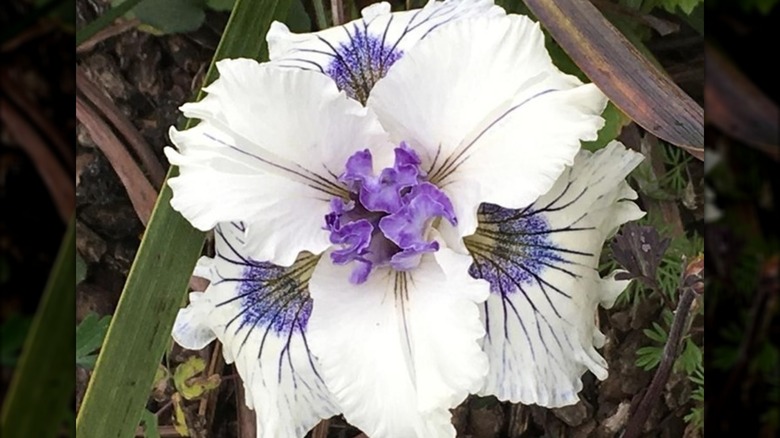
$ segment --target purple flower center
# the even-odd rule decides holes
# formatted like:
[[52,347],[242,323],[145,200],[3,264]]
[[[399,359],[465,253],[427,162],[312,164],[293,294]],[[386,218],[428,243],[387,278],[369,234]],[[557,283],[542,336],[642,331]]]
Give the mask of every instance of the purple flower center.
[[350,189],[350,200],[335,198],[331,200],[331,212],[325,217],[326,229],[330,231],[330,242],[341,246],[331,254],[334,264],[356,263],[350,278],[351,282],[357,284],[364,283],[373,268],[387,266],[399,271],[409,271],[418,265],[423,254],[436,251],[440,248],[436,241],[425,239],[429,227],[435,219],[443,217],[453,225],[457,224],[452,204],[444,193],[426,179],[427,175],[420,168],[421,161],[415,152],[403,142],[395,151],[395,166],[383,169],[378,176],[374,176],[371,152],[367,150],[357,152],[347,160],[346,170],[339,178]]

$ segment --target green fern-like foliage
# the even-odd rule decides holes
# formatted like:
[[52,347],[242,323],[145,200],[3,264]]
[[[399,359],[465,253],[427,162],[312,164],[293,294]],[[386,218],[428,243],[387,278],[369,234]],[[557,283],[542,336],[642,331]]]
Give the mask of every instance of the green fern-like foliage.
[[683,418],[687,422],[693,424],[695,428],[702,429],[704,425],[704,387],[704,369],[702,364],[700,363],[698,368],[689,375],[689,380],[696,386],[691,395],[690,399],[694,404],[690,412]]
[[[654,369],[660,362],[663,356],[663,352],[664,346],[668,338],[668,333],[666,329],[654,321],[651,329],[643,329],[643,334],[657,344],[639,348],[636,353],[637,357],[635,364],[647,371]],[[665,321],[665,326],[669,323]]]
[[[683,419],[687,422],[693,424],[696,429],[702,429],[704,421],[704,411],[703,407],[704,397],[704,380],[703,347],[698,345],[688,334],[683,340],[681,351],[674,364],[674,371],[684,373],[695,386],[689,400],[692,405],[691,410]],[[671,325],[673,318],[673,313],[667,309],[663,309],[661,323],[653,322],[652,327],[642,331],[646,337],[651,340],[651,345],[640,348],[636,351],[637,358],[635,364],[646,371],[651,371],[659,365],[663,357],[664,349],[668,339],[668,329]]]

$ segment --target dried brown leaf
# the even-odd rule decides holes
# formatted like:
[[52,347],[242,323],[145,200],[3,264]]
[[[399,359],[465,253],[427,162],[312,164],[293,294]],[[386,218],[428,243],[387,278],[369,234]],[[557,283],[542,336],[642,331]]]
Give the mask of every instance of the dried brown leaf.
[[730,61],[716,49],[706,44],[706,68],[705,101],[707,122],[716,126],[727,135],[743,142],[765,153],[775,160],[780,160],[780,140],[780,109],[763,93]]
[[109,126],[81,97],[77,95],[76,104],[76,113],[78,121],[83,124],[90,136],[107,158],[125,187],[134,208],[141,222],[146,226],[157,198],[157,193],[128,152],[125,146],[113,132]]
[[622,228],[615,238],[611,245],[614,258],[628,273],[618,273],[617,279],[626,279],[637,278],[650,285],[655,285],[658,268],[671,241],[669,238],[662,238],[654,227],[637,225],[636,223],[629,223]]
[[147,174],[153,187],[159,188],[164,180],[166,171],[153,152],[151,147],[133,124],[87,76],[81,67],[76,68],[76,80],[78,89],[95,108],[118,132],[124,138],[125,143],[138,158]]
[[40,176],[47,188],[62,220],[66,221],[71,217],[75,207],[75,191],[72,178],[56,157],[36,128],[31,125],[22,114],[7,101],[3,98],[0,102],[0,120],[8,132],[28,155],[34,164]]
[[661,71],[639,52],[589,1],[577,0],[526,0],[526,4],[558,43],[581,69],[607,96],[614,104],[641,126],[654,135],[684,149],[700,160],[704,158],[704,146],[703,109],[677,86],[670,77]]

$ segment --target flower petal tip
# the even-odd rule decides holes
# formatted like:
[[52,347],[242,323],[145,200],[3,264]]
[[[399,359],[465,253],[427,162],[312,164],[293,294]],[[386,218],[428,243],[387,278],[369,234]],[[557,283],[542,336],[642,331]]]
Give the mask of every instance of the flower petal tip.
[[185,348],[191,350],[200,350],[216,339],[216,336],[208,323],[211,306],[207,298],[203,293],[197,292],[190,293],[190,305],[178,312],[172,332],[172,336],[175,342]]

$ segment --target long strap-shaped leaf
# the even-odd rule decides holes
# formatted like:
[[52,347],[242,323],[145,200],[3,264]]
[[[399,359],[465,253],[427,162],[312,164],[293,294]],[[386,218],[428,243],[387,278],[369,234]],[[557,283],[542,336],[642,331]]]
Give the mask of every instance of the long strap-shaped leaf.
[[126,0],[118,5],[111,8],[102,15],[81,29],[76,34],[76,46],[80,45],[113,22],[113,21],[122,16],[131,10],[143,0]]
[[578,66],[606,95],[614,104],[641,126],[654,135],[686,150],[700,160],[704,159],[704,138],[703,109],[677,86],[673,81],[650,62],[587,0],[524,0],[527,6]]
[[[171,191],[166,183],[162,189],[119,302],[78,415],[76,425],[78,438],[120,438],[133,437],[149,393],[156,369],[169,341],[175,314],[182,303],[188,282],[204,241],[204,234],[191,227],[189,223],[170,207]],[[205,80],[208,84],[217,74],[213,63],[222,58],[241,57],[258,58],[264,51],[264,37],[274,16],[284,16],[290,0],[237,0]],[[177,169],[170,168],[168,178],[177,175]]]
[[70,310],[76,294],[73,274],[75,270],[75,222],[72,217],[27,337],[0,415],[0,436],[11,438],[49,438],[57,436],[68,408],[74,387],[75,362],[73,361],[72,350],[75,340],[75,316]]
[[705,47],[705,73],[707,80],[705,86],[705,103],[707,120],[727,134],[763,152],[776,161],[780,161],[780,107],[765,94],[731,61],[717,48],[708,43]]

